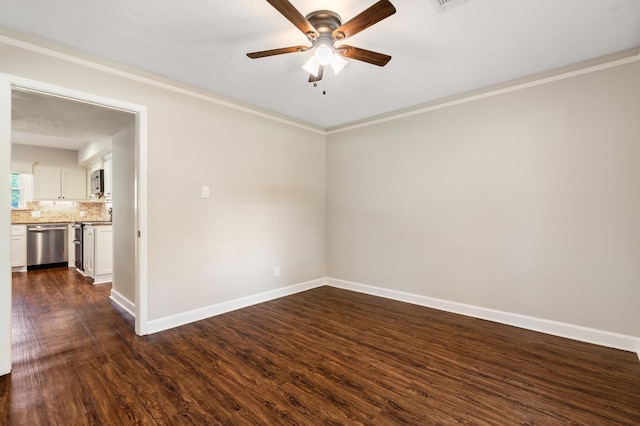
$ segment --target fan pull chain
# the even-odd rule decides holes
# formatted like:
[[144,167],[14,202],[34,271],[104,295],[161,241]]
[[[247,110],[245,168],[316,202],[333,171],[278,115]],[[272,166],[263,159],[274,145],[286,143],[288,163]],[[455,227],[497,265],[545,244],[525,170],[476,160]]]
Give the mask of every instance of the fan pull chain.
[[[325,79],[323,79],[323,83],[322,92],[323,95],[326,95],[326,88]],[[318,85],[317,81],[313,83],[313,88],[318,87]]]

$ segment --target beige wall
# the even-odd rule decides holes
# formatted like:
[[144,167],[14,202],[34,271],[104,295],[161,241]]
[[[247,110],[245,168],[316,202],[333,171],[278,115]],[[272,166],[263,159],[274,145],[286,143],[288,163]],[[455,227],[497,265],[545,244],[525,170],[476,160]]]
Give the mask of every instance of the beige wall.
[[354,282],[634,336],[640,336],[640,63],[635,63],[351,131],[330,135],[327,139],[327,273],[330,277]]
[[[635,336],[640,336],[640,220],[640,119],[640,65],[636,63],[360,129],[324,136],[315,132],[10,45],[0,44],[0,72],[148,107],[148,263],[149,321],[325,276]],[[10,328],[8,243],[4,245],[0,273],[0,356],[10,353],[7,332]],[[132,297],[130,269],[123,275],[116,273],[117,289],[126,297]],[[114,148],[114,173],[118,174],[118,158],[132,156],[125,142],[120,153]],[[0,232],[8,238],[9,209],[0,214]],[[0,155],[0,174],[9,174],[9,155]],[[7,105],[8,92],[0,95],[0,129]],[[0,130],[0,152],[8,153],[8,140]],[[202,184],[212,188],[209,200],[199,197]],[[0,202],[9,205],[8,189],[0,189]],[[114,175],[115,191],[125,176]],[[273,278],[274,266],[281,267],[281,278]],[[127,209],[116,209],[114,220]]]
[[[155,104],[149,112],[149,258],[149,305],[150,319],[221,301],[225,301],[323,277],[324,271],[325,157],[324,136],[199,101],[181,103],[177,115],[175,101]],[[211,199],[201,199],[202,185],[210,186]],[[281,267],[281,277],[273,278],[276,265]]]
[[45,164],[68,166],[78,166],[78,152],[74,150],[69,150],[19,144],[12,144],[11,153],[11,161],[18,161],[35,163],[37,162]]
[[[221,302],[320,278],[325,276],[325,146],[322,134],[210,102],[6,44],[0,44],[0,72],[147,107],[148,119],[148,307],[148,320],[163,318]],[[200,198],[202,184],[211,187],[211,199]],[[274,266],[281,267],[281,277],[274,278]]]

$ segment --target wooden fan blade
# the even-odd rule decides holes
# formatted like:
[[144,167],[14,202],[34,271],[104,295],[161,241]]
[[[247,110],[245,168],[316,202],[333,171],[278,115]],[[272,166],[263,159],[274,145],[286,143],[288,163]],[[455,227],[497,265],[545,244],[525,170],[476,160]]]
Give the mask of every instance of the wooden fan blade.
[[381,0],[376,3],[336,29],[332,33],[332,37],[335,39],[343,39],[354,35],[392,15],[396,12],[395,7],[387,0]]
[[300,52],[308,50],[308,46],[301,45],[299,46],[294,46],[282,48],[263,51],[248,53],[247,54],[248,57],[254,59],[283,54]]
[[310,74],[309,79],[308,81],[311,83],[320,81],[321,79],[322,81],[324,70],[324,66],[320,65],[319,67],[318,76],[314,76],[313,74]]
[[364,49],[351,46],[341,45],[336,49],[338,53],[345,57],[357,60],[366,62],[374,65],[381,66],[381,67],[385,65],[391,60],[391,56],[371,51]]
[[315,28],[311,24],[288,0],[267,0],[267,2],[273,6],[277,10],[288,20],[302,32],[310,38],[315,39],[319,35]]

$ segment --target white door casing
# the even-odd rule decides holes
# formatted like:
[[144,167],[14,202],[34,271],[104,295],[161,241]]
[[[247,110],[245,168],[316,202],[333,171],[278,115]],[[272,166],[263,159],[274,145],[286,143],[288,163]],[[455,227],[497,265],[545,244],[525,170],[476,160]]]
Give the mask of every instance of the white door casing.
[[[135,180],[135,207],[137,243],[135,245],[136,254],[135,313],[135,330],[138,335],[148,334],[147,317],[148,310],[147,301],[147,136],[147,108],[143,106],[19,77],[0,73],[0,175],[8,176],[10,172],[11,136],[11,93],[13,89],[26,90],[88,103],[135,114],[136,118],[136,136],[135,141],[136,163]],[[0,210],[0,240],[7,243],[0,245],[0,375],[11,372],[11,283],[10,236],[11,224],[10,201],[10,190],[8,185],[0,186],[0,200],[6,207]]]
[[[11,308],[12,304],[11,277],[11,258],[10,254],[11,246],[11,213],[10,209],[11,203],[11,195],[9,185],[0,185],[0,203],[6,206],[0,210],[0,264],[0,375],[8,374],[11,370]],[[11,82],[0,75],[0,176],[8,177],[11,171],[10,167],[11,141]]]

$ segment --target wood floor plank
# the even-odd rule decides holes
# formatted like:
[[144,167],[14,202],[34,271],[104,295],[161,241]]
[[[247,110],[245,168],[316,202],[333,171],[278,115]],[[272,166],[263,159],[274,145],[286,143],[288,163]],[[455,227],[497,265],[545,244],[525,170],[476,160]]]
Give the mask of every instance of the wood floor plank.
[[13,372],[0,378],[0,425],[86,424],[91,425],[258,425],[285,424],[308,425],[640,425],[640,364],[637,355],[417,306],[328,287],[323,287],[261,304],[149,336],[135,336],[133,318],[109,300],[110,285],[95,285],[68,268],[13,274]]
[[0,377],[0,424],[4,425],[9,423],[9,417],[11,409],[11,375],[5,375]]

